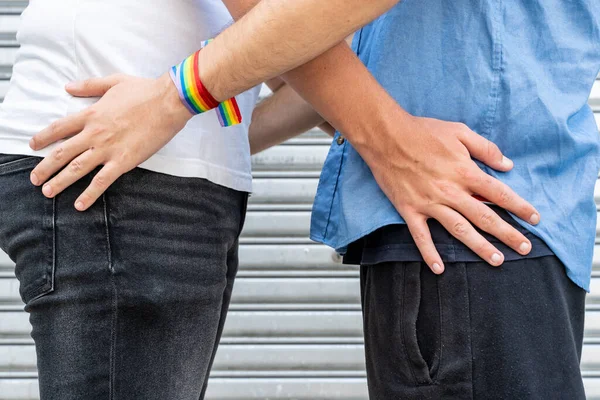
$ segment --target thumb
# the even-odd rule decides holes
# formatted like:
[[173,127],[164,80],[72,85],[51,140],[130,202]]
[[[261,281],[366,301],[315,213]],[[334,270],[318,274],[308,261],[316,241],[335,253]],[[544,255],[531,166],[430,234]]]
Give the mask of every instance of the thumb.
[[66,91],[70,94],[77,97],[101,97],[113,87],[122,82],[125,78],[125,76],[120,74],[116,74],[100,78],[93,78],[81,81],[75,81],[68,83],[65,87]]
[[472,157],[482,162],[493,169],[504,172],[509,171],[513,168],[514,164],[510,159],[503,155],[497,145],[469,129],[466,129],[460,136],[459,138],[463,144],[468,150]]

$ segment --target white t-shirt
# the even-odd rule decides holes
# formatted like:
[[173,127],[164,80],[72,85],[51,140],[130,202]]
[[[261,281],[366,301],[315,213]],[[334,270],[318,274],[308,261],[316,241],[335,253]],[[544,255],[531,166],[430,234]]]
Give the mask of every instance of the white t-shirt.
[[[55,120],[80,111],[98,99],[73,98],[63,88],[70,81],[121,73],[150,78],[157,78],[186,57],[199,49],[202,41],[215,36],[231,23],[231,17],[221,0],[32,0],[24,11],[17,39],[21,46],[18,51],[9,88],[4,102],[0,107],[0,153],[46,156],[53,147],[37,152],[30,150],[28,143],[31,137]],[[139,167],[176,176],[205,178],[215,183],[241,191],[251,191],[251,167],[249,145],[247,135],[252,113],[260,88],[255,88],[236,97],[244,120],[240,125],[224,128],[220,126],[215,110],[194,117],[175,138]]]

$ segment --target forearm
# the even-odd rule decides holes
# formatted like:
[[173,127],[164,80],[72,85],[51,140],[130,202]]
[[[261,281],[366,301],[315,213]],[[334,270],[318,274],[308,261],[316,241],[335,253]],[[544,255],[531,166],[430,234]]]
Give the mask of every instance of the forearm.
[[282,78],[307,101],[311,104],[318,113],[345,136],[368,162],[377,158],[374,150],[385,151],[384,141],[386,132],[398,132],[398,129],[388,129],[390,124],[408,124],[411,118],[381,86],[346,44],[342,43],[314,60],[283,75]]
[[325,122],[317,126],[320,129],[328,135],[333,137],[335,134],[335,128],[333,128],[333,126],[327,122]]
[[[250,143],[253,155],[270,147],[277,145],[290,138],[300,134],[314,127],[313,123],[318,124],[318,128],[330,136],[335,136],[335,128],[323,119],[295,90],[291,90],[282,78],[276,77],[264,83],[274,92],[284,87],[289,88],[281,93],[272,95],[268,100],[260,104],[256,109],[253,116],[253,124],[250,128]],[[277,124],[268,124],[266,119],[277,118],[285,114],[285,120],[278,125],[285,126],[293,126],[290,130],[278,129]],[[351,46],[353,39],[354,33],[346,38],[346,43]]]
[[284,85],[279,90],[257,106],[253,114],[252,121],[249,131],[249,136],[251,151],[253,155],[266,149],[305,132],[324,122],[324,120],[317,112],[288,85]]
[[228,28],[203,50],[199,61],[200,76],[205,86],[215,99],[221,101],[290,70],[311,60],[342,41],[346,37],[392,7],[399,0],[293,0],[223,0],[237,22]]
[[272,92],[275,92],[286,85],[285,81],[283,81],[280,77],[276,77],[266,81],[265,84],[269,87]]

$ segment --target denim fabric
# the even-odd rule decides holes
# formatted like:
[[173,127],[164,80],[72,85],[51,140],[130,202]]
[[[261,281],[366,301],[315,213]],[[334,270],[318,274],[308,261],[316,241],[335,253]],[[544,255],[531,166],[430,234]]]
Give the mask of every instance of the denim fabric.
[[33,328],[32,336],[36,344],[41,400],[163,400],[167,399],[196,400],[203,398],[210,369],[222,331],[238,266],[238,239],[244,219],[247,195],[197,178],[180,178],[136,168],[118,179],[88,211],[81,213],[74,209],[74,201],[90,182],[92,173],[52,200],[44,197],[39,189],[29,183],[29,174],[40,158],[0,155],[0,246],[15,262],[22,297]]
[[[541,224],[532,226],[519,219],[519,223],[545,242],[566,266],[568,275],[577,285],[589,290],[596,224],[596,209],[593,194],[599,168],[600,139],[592,111],[587,103],[593,83],[600,69],[600,2],[596,0],[460,0],[450,1],[428,0],[405,0],[356,34],[353,48],[378,81],[410,114],[464,123],[476,132],[495,143],[516,165],[510,173],[499,173],[483,166],[484,171],[506,183],[541,212]],[[334,140],[323,170],[313,210],[311,238],[328,244],[343,254],[348,244],[383,226],[404,222],[376,183],[368,167],[348,141]]]
[[436,277],[423,262],[394,262],[371,266],[361,266],[361,284],[368,384],[370,400],[412,399],[426,400],[509,400],[586,399],[579,366],[583,341],[586,292],[568,278],[563,264],[554,256],[504,262],[503,267],[492,267],[483,262],[447,264],[445,273]]

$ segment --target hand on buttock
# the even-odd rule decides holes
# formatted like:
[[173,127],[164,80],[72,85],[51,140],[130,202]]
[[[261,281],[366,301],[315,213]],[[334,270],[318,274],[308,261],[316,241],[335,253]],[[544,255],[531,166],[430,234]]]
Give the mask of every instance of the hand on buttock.
[[468,128],[464,124],[411,116],[403,119],[401,123],[392,123],[390,132],[382,130],[385,137],[362,146],[359,151],[371,169],[379,185],[404,219],[425,261],[435,274],[441,274],[445,268],[432,240],[427,221],[430,217],[440,222],[446,230],[491,265],[498,266],[504,262],[504,255],[482,236],[474,227],[475,226],[497,238],[520,254],[525,255],[531,251],[531,243],[525,236],[505,221],[483,202],[472,196],[481,196],[532,224],[539,224],[540,216],[536,209],[505,184],[481,170],[474,161],[472,157],[499,171],[507,172],[513,168],[513,162],[504,156],[496,145]]
[[34,150],[40,150],[59,140],[69,138],[54,149],[52,153],[41,161],[31,174],[31,181],[35,186],[43,185],[42,193],[51,199],[99,166],[103,166],[86,190],[75,201],[75,208],[80,211],[86,210],[97,200],[116,179],[148,159],[170,141],[185,125],[192,116],[180,101],[177,90],[167,74],[156,80],[120,75],[115,75],[105,78],[93,79],[66,87],[69,94],[80,97],[102,97],[96,104],[77,114],[58,120],[32,138],[29,146]]

